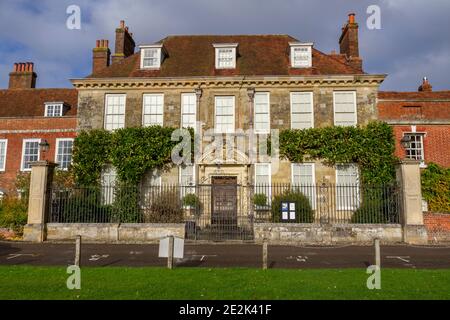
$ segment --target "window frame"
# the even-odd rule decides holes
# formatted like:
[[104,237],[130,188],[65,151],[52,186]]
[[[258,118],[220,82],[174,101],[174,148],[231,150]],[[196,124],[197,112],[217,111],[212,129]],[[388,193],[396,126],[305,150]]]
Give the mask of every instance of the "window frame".
[[[71,141],[72,143],[72,150],[71,159],[71,163],[72,165],[73,157],[73,152],[74,138],[57,138],[55,141],[55,163],[60,164],[58,161],[59,149],[59,143],[62,142]],[[60,165],[56,168],[59,169],[57,170],[68,171],[69,168],[63,168]]]
[[[127,94],[123,93],[107,93],[106,95],[105,93],[104,112],[104,129],[108,131],[112,131],[127,127],[126,126],[126,116],[127,98]],[[108,98],[113,96],[124,97],[124,103],[123,122],[123,127],[112,129],[107,128],[108,110],[108,106],[107,101],[108,103]],[[118,114],[111,114],[111,116],[116,115],[120,115]]]
[[[236,97],[233,95],[218,95],[220,96],[215,96],[214,113],[214,131],[215,133],[224,134],[228,134],[226,133],[232,134],[236,132]],[[233,104],[233,109],[232,107],[233,112],[232,121],[233,127],[231,131],[226,130],[226,131],[220,130],[222,131],[218,131],[217,126],[217,100],[221,98],[232,98]]]
[[[291,68],[311,68],[312,66],[312,53],[313,43],[290,43],[290,62]],[[295,63],[295,49],[299,49],[297,48],[307,48],[308,50],[308,59],[307,64],[301,64]]]
[[[45,103],[45,107],[44,116],[47,117],[54,118],[58,117],[62,117],[64,114],[64,103],[62,102],[47,102]],[[60,113],[59,115],[55,115],[55,107],[59,107]],[[49,107],[53,107],[52,115],[49,115]]]
[[[333,91],[333,120],[334,126],[339,126],[346,127],[357,126],[358,122],[357,102],[357,94],[356,90],[347,90],[345,91]],[[339,93],[351,93],[353,94],[354,106],[354,124],[352,125],[341,125],[336,123],[336,94]]]
[[[193,183],[192,185],[184,185],[182,179],[183,175],[182,173],[183,167],[182,165],[178,166],[179,170],[179,179],[180,191],[180,195],[181,201],[186,195],[191,194],[195,194],[195,192],[197,181],[196,172],[196,168],[195,164],[192,163],[191,165],[184,165],[185,167],[190,166],[192,167],[192,171]],[[193,190],[193,192],[189,191]]]
[[[140,46],[140,69],[147,70],[157,70],[161,68],[161,66],[163,59],[163,50],[162,45],[143,45],[145,46]],[[145,55],[145,51],[147,51],[148,50],[155,50],[156,52],[156,64],[151,66],[144,66]]]
[[[215,49],[215,69],[234,69],[236,68],[237,60],[237,48],[238,44],[236,43],[233,43],[229,44],[212,44]],[[220,66],[220,60],[219,58],[220,54],[220,50],[231,50],[232,60],[232,65],[230,66]]]
[[420,165],[418,165],[422,168],[426,168],[427,167],[425,163],[425,150],[424,141],[426,136],[426,132],[403,132],[403,137],[405,137],[407,135],[412,136],[412,135],[416,136],[420,136],[421,140],[420,142],[421,146],[421,151],[422,159],[413,159],[408,157],[407,154],[408,150],[409,149],[405,148],[405,159],[409,159],[413,160],[420,161]]
[[[297,94],[308,94],[310,95],[311,103],[311,114],[310,112],[311,118],[311,126],[308,128],[314,128],[315,124],[314,117],[314,93],[310,91],[292,91],[294,92],[290,92],[290,128],[293,129],[293,116],[292,118],[293,112],[293,96]],[[305,114],[303,113],[298,113],[301,114]],[[309,129],[307,128],[302,128],[305,129]]]
[[[294,166],[301,165],[311,165],[312,169],[312,178],[313,182],[311,186],[310,186],[313,191],[312,197],[313,197],[311,205],[313,210],[316,210],[317,206],[317,202],[316,181],[316,175],[315,170],[316,168],[315,163],[311,162],[305,162],[303,163],[291,163],[291,183],[292,187],[301,187],[301,185],[299,184],[295,184],[294,179]],[[307,194],[305,196],[309,198]]]
[[181,100],[180,107],[181,105],[180,111],[181,113],[180,128],[189,128],[184,126],[184,122],[183,122],[185,114],[189,115],[193,115],[191,113],[184,113],[184,97],[189,96],[194,97],[194,102],[195,100],[194,107],[194,112],[193,114],[195,118],[195,121],[193,129],[196,130],[197,114],[197,95],[194,93],[182,93],[181,96]]
[[4,156],[3,165],[4,166],[0,167],[0,172],[2,172],[6,171],[6,165],[7,155],[8,139],[0,139],[0,143],[4,142],[5,147],[4,148]]
[[[26,144],[29,142],[36,142],[41,143],[42,139],[38,138],[31,138],[29,139],[23,139],[22,142],[22,146],[21,163],[21,167],[20,165],[21,172],[29,172],[33,169],[31,168],[26,168],[24,167],[25,163],[25,154]],[[40,146],[38,145],[38,151],[37,156],[38,156],[36,161],[40,161]]]
[[[361,187],[360,180],[360,172],[359,167],[357,163],[339,163],[335,165],[335,199],[336,211],[352,211],[357,210],[360,206],[361,202],[360,187]],[[355,203],[358,204],[355,206],[340,206],[339,200],[338,189],[339,185],[338,178],[339,177],[338,170],[339,172],[338,167],[340,166],[354,166],[356,169],[356,177],[357,181],[356,186],[356,199]]]
[[[270,92],[255,92],[255,95],[253,101],[253,124],[255,133],[264,134],[270,134],[271,128],[271,96]],[[259,95],[266,95],[267,97],[267,113],[264,113],[265,114],[267,114],[267,120],[268,128],[262,129],[256,129],[256,116],[257,112],[256,107],[256,96]],[[263,113],[259,113],[259,114],[263,114]]]
[[263,162],[259,163],[254,163],[254,186],[255,194],[261,193],[260,192],[256,192],[258,187],[257,180],[256,182],[257,172],[257,166],[261,166],[263,165],[268,166],[268,173],[269,181],[267,185],[268,187],[268,195],[264,193],[267,197],[267,206],[270,206],[272,201],[272,168],[271,163],[267,162]]
[[[148,127],[158,125],[162,127],[164,126],[164,114],[165,98],[165,94],[161,93],[144,93],[142,97],[142,122],[141,122],[143,127]],[[162,99],[162,114],[161,112],[162,119],[161,123],[153,124],[146,124],[145,121],[145,116],[154,115],[158,116],[160,114],[146,114],[145,111],[145,97],[149,97],[150,96],[161,97]]]

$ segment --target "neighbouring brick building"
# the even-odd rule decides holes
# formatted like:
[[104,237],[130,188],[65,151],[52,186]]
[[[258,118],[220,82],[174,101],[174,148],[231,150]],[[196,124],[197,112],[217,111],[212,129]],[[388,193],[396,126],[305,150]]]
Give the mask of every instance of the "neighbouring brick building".
[[[450,167],[450,91],[432,91],[432,87],[426,77],[417,92],[379,92],[378,97],[379,119],[385,121],[393,126],[396,139],[396,155],[401,158],[408,158],[422,161],[422,167],[431,162],[438,164],[445,167]],[[402,138],[405,144],[406,149],[401,145]]]
[[66,169],[71,161],[73,139],[76,135],[77,93],[76,89],[36,89],[36,83],[37,75],[34,71],[34,65],[30,63],[19,63],[14,65],[14,70],[10,74],[9,88],[5,90],[0,90],[0,191],[4,194],[15,194],[15,182],[17,173],[30,171],[30,163],[39,160],[49,160],[59,162],[61,169]]
[[[86,78],[71,80],[79,92],[78,115],[78,126],[80,130],[101,129],[113,130],[118,128],[157,125],[176,127],[195,126],[196,121],[202,123],[202,130],[214,129],[218,132],[231,134],[254,127],[258,133],[264,134],[273,129],[298,129],[339,125],[363,125],[378,118],[376,100],[379,87],[386,75],[367,74],[363,70],[358,45],[358,25],[355,21],[355,16],[351,13],[339,39],[340,53],[324,53],[316,49],[312,43],[304,43],[288,35],[249,35],[169,36],[156,43],[142,46],[135,52],[135,42],[123,21],[116,31],[115,52],[112,59],[107,40],[99,40],[93,52],[93,73]],[[282,161],[277,171],[273,170],[270,163],[250,163],[246,154],[236,152],[231,159],[226,159],[219,167],[213,158],[206,152],[195,166],[189,168],[175,167],[169,172],[148,174],[158,183],[184,183],[189,182],[210,184],[222,177],[232,178],[237,183],[243,185],[255,183],[311,183],[321,182],[336,183],[356,183],[358,176],[356,165],[329,167],[318,161],[298,164]],[[108,175],[114,175],[113,170],[107,170]]]

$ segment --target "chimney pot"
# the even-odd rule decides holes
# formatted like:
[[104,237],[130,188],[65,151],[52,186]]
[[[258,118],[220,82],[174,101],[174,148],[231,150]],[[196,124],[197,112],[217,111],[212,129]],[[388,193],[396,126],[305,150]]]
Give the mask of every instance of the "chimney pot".
[[355,13],[351,13],[347,16],[349,17],[349,21],[347,21],[351,24],[354,24],[355,22]]
[[18,62],[13,64],[13,72],[10,73],[9,82],[9,89],[32,89],[36,87],[36,82],[37,76],[34,72],[34,63],[30,62]]
[[120,28],[123,29],[125,28],[125,22],[126,21],[122,20],[120,22]]
[[424,77],[423,80],[422,84],[418,89],[419,92],[432,92],[432,86],[429,81],[427,77]]

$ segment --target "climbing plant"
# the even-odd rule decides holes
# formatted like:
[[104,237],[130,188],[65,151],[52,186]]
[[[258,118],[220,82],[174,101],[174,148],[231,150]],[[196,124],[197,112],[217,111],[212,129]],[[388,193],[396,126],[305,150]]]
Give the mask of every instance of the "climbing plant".
[[280,133],[280,156],[284,157],[292,162],[299,163],[307,159],[315,160],[319,159],[330,165],[334,165],[340,163],[357,163],[360,169],[362,182],[368,184],[376,184],[390,182],[395,179],[395,163],[397,159],[394,155],[395,147],[395,142],[392,129],[388,124],[381,122],[372,122],[364,127],[333,127],[315,128],[300,130],[285,130]]
[[[172,164],[171,154],[174,147],[180,143],[180,141],[172,141],[172,133],[177,129],[158,126],[152,126],[143,128],[126,128],[117,130],[112,132],[104,130],[94,130],[81,132],[75,140],[74,148],[73,163],[72,169],[76,180],[80,185],[95,185],[99,183],[102,169],[106,164],[111,164],[115,167],[120,181],[127,184],[133,185],[137,184],[148,170],[159,169],[164,169]],[[191,129],[191,145],[193,149],[193,132]]]
[[445,168],[433,163],[429,163],[426,169],[423,170],[421,178],[422,178],[422,192],[424,199],[428,202],[429,210],[435,212],[439,212],[450,213],[450,168]]

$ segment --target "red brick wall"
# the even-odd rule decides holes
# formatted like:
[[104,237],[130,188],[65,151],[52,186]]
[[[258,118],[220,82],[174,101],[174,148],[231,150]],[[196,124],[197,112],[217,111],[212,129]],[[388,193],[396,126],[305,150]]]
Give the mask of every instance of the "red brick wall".
[[428,233],[428,237],[430,241],[450,241],[450,214],[430,213],[426,213],[424,216],[424,222]]
[[17,175],[21,170],[22,148],[24,139],[46,139],[50,145],[49,151],[45,155],[41,152],[41,160],[46,160],[55,161],[55,147],[57,138],[72,138],[76,137],[76,117],[52,118],[43,118],[11,119],[0,119],[0,139],[8,139],[7,145],[6,164],[5,171],[0,172],[0,188],[8,192],[15,192],[14,184]]
[[[450,167],[450,125],[416,125],[416,132],[421,133],[425,133],[424,140],[424,149],[425,161],[426,163],[433,162],[445,167]],[[403,158],[405,157],[405,152],[400,143],[404,133],[411,132],[411,126],[394,126],[394,131],[396,142],[396,156]]]

